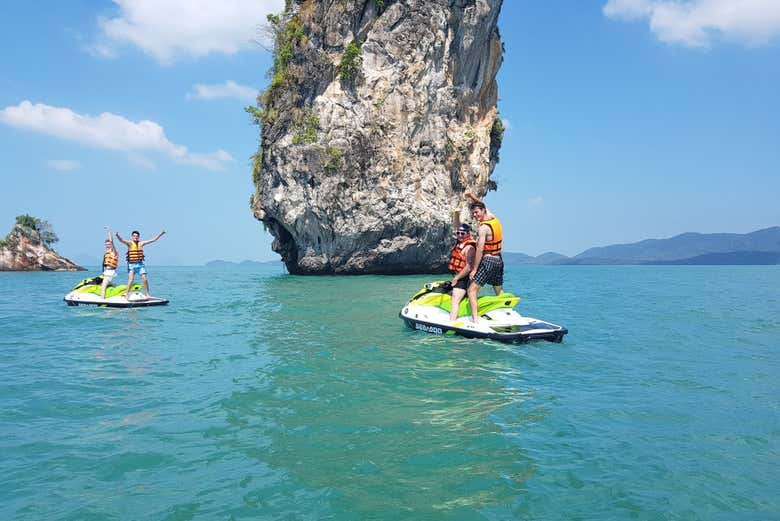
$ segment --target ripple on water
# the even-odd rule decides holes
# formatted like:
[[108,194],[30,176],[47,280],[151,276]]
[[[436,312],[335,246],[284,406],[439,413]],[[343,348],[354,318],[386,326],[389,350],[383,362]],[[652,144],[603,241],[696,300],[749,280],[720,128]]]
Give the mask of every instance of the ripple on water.
[[423,334],[409,329],[396,316],[402,304],[429,277],[292,277],[269,265],[258,269],[156,268],[153,290],[172,299],[169,307],[128,310],[70,308],[51,296],[52,288],[69,289],[69,274],[3,274],[0,319],[0,519],[612,519],[779,519],[777,456],[780,431],[777,340],[780,336],[780,272],[772,267],[511,267],[505,285],[523,296],[520,312],[561,323],[571,330],[563,344],[508,345]]

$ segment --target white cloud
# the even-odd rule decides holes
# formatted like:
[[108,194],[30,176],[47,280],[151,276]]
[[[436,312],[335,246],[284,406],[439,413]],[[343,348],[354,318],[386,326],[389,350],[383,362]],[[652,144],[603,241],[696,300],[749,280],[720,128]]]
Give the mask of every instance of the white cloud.
[[10,106],[0,110],[0,122],[13,127],[29,130],[100,148],[125,152],[131,154],[150,152],[160,153],[179,163],[192,165],[214,170],[224,170],[226,163],[234,161],[232,157],[223,150],[207,154],[198,154],[189,152],[186,146],[174,144],[165,136],[164,130],[158,123],[148,120],[133,122],[121,116],[110,113],[103,113],[97,116],[83,115],[66,108],[55,107],[39,103],[34,104],[26,100],[15,106]]
[[501,120],[505,130],[509,130],[511,128],[511,124],[509,120],[505,118],[502,118]]
[[610,18],[622,20],[635,20],[648,19],[651,29],[662,42],[673,44],[678,44],[691,47],[707,47],[718,38],[735,41],[748,46],[761,46],[769,43],[780,35],[780,2],[776,0],[608,0],[603,9],[604,14]]
[[46,164],[49,168],[60,171],[71,171],[80,168],[81,164],[77,161],[69,160],[61,160],[47,160]]
[[187,99],[199,99],[208,100],[224,98],[233,98],[247,102],[253,102],[256,100],[258,89],[238,84],[231,80],[227,80],[225,83],[212,85],[196,84],[193,87],[193,91],[187,94]]
[[213,53],[233,54],[239,51],[258,46],[254,41],[261,37],[259,29],[266,23],[266,15],[283,11],[285,0],[113,0],[120,11],[116,16],[97,20],[101,33],[91,52],[96,55],[111,57],[119,45],[128,44],[136,46],[162,64],[169,64],[181,56],[200,57]]
[[155,171],[157,168],[155,163],[144,155],[137,153],[128,153],[127,158],[130,163],[144,170],[151,171]]
[[542,196],[534,196],[536,197],[529,198],[528,201],[528,205],[531,207],[537,207],[542,205],[544,201]]

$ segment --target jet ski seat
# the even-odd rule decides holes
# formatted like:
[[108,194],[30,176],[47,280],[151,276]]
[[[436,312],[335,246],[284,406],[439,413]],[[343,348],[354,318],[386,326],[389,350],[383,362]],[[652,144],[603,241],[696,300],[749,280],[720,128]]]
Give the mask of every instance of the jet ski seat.
[[[441,308],[449,313],[451,309],[451,288],[448,282],[440,281],[428,284],[411,299],[413,301],[422,305],[429,305]],[[520,298],[510,293],[504,293],[498,296],[492,295],[482,296],[478,298],[478,314],[481,316],[495,309],[504,308],[513,308],[519,302]],[[470,316],[470,309],[467,297],[464,296],[459,305],[458,317],[465,316]]]

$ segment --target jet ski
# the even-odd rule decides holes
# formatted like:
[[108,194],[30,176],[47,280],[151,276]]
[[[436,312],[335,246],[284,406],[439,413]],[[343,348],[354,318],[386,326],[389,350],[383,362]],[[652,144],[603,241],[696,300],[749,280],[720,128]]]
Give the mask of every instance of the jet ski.
[[412,329],[440,335],[459,335],[470,338],[485,338],[514,343],[523,343],[533,340],[545,340],[560,343],[569,330],[564,327],[530,317],[522,316],[514,309],[520,298],[510,293],[506,293],[496,296],[482,296],[478,298],[478,313],[480,318],[477,324],[473,324],[467,296],[462,300],[459,306],[458,318],[454,322],[449,320],[452,288],[449,281],[435,281],[427,284],[412,297],[399,313],[399,317]]
[[125,298],[126,285],[107,286],[104,300],[101,296],[102,275],[96,277],[82,280],[64,297],[64,301],[70,306],[85,305],[92,305],[121,308],[155,306],[168,304],[169,300],[153,297],[149,298],[142,293],[143,285],[135,282],[131,287],[129,295]]

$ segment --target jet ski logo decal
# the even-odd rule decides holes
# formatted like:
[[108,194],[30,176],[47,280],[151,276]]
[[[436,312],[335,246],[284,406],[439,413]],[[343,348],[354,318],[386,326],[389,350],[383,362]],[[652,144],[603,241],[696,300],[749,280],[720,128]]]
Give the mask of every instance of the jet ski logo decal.
[[430,333],[442,335],[444,332],[441,327],[430,326],[419,323],[415,323],[415,329],[423,331]]

